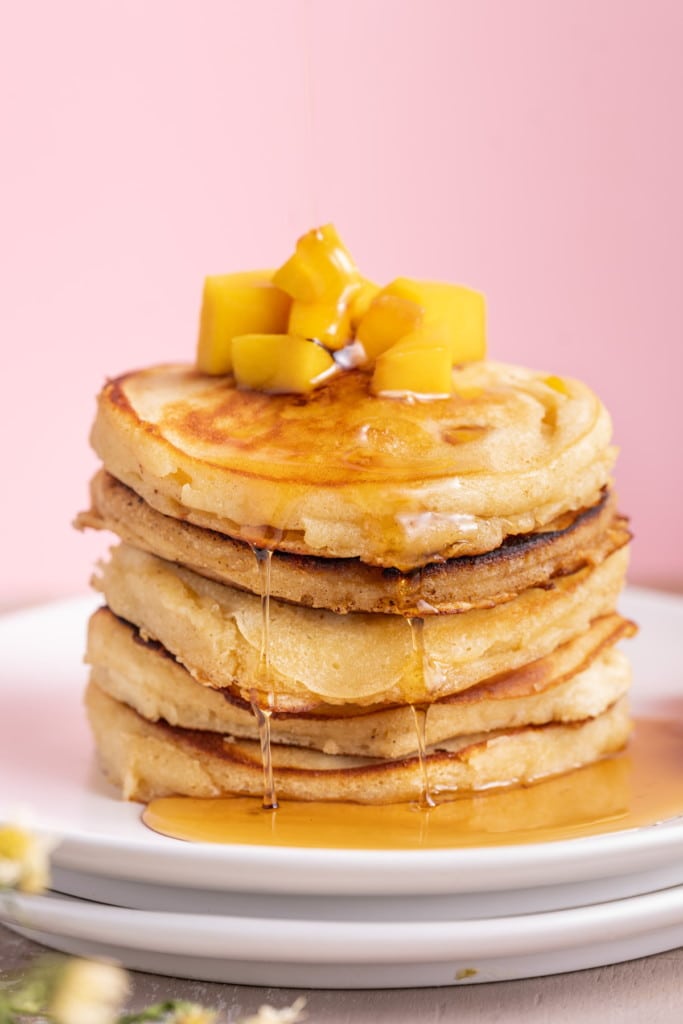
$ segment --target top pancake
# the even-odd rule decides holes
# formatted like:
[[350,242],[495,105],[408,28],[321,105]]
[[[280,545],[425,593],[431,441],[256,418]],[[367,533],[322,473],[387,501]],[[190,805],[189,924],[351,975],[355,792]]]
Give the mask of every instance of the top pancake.
[[100,395],[92,441],[107,470],[161,512],[245,541],[299,554],[359,559],[366,563],[406,570],[444,558],[477,554],[497,548],[508,535],[537,531],[564,513],[595,505],[609,479],[614,457],[609,416],[597,397],[582,383],[565,380],[560,391],[540,372],[482,361],[454,370],[454,394],[448,399],[420,402],[377,397],[370,394],[368,375],[358,370],[341,373],[308,396],[274,395],[237,390],[231,377],[210,378],[187,366],[161,366],[130,373],[107,383]]

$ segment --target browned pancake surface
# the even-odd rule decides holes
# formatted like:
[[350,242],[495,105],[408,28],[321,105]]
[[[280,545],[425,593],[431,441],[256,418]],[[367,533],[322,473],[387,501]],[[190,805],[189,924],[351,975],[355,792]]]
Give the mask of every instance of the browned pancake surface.
[[[86,693],[86,705],[102,765],[112,782],[121,788],[124,798],[142,800],[168,795],[211,797],[234,794],[263,795],[263,776],[258,743],[149,722],[126,705],[114,700],[92,682]],[[497,785],[524,784],[587,764],[624,747],[632,727],[624,698],[595,718],[580,722],[547,724],[466,737],[428,752],[427,761],[431,789],[436,793],[467,793]],[[272,749],[276,788],[280,799],[351,801],[374,804],[419,800],[424,785],[418,757],[387,760],[329,755],[311,750],[274,744]]]
[[151,367],[110,381],[101,392],[91,439],[106,468],[158,511],[229,536],[299,554],[335,558],[357,557],[367,563],[406,571],[442,558],[477,554],[498,548],[506,536],[548,528],[561,515],[594,505],[609,482],[614,457],[609,416],[597,397],[579,381],[566,381],[558,391],[542,372],[485,361],[453,369],[454,395],[432,402],[409,402],[371,395],[368,375],[358,370],[336,376],[309,396],[269,395],[236,389],[233,379],[204,377],[188,366]]
[[418,703],[443,697],[542,657],[588,628],[592,620],[613,611],[627,566],[627,548],[615,551],[598,565],[558,578],[550,589],[533,587],[494,607],[425,617],[416,621],[402,616],[361,613],[342,615],[271,599],[269,603],[267,652],[269,671],[263,674],[264,610],[259,597],[211,579],[123,543],[113,550],[95,582],[112,610],[171,651],[197,679],[216,688],[243,688],[247,698],[255,691],[274,710],[295,710],[321,703],[343,704]]
[[[458,736],[545,722],[580,720],[599,714],[626,693],[631,678],[627,660],[614,646],[618,640],[633,633],[633,624],[614,613],[595,620],[587,631],[545,657],[523,667],[477,685],[461,693],[418,709],[427,745],[434,745]],[[151,721],[162,719],[172,725],[258,740],[257,724],[249,703],[234,691],[217,691],[198,682],[159,643],[143,639],[137,630],[104,607],[91,617],[86,658],[92,669],[91,679],[104,691]],[[275,743],[307,747],[327,753],[395,758],[415,754],[418,747],[416,721],[409,706],[362,707],[323,705],[299,714],[273,713],[271,720],[271,736]]]
[[[550,584],[553,579],[597,563],[630,540],[626,522],[616,511],[614,496],[608,493],[592,508],[564,515],[542,532],[508,538],[498,549],[485,555],[461,557],[431,564],[409,573],[367,565],[358,559],[328,559],[273,551],[270,572],[270,594],[277,599],[343,613],[356,611],[421,615],[489,607],[510,599],[527,587]],[[248,544],[160,513],[145,502],[140,496],[103,470],[91,482],[92,508],[78,516],[77,526],[111,530],[128,543],[166,559],[180,563],[206,577],[260,594],[264,582],[255,553]]]

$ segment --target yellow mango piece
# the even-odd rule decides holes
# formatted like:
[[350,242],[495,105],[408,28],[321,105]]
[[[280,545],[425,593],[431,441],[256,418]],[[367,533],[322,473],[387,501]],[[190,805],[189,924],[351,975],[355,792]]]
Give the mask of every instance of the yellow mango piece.
[[377,297],[381,290],[380,286],[366,279],[361,279],[359,284],[351,291],[348,303],[350,317],[352,330],[355,334],[360,321],[367,312],[373,300]]
[[479,360],[486,357],[486,308],[485,297],[480,293],[464,286],[430,281],[420,281],[399,277],[383,290],[383,294],[389,295],[421,305],[424,309],[424,324],[439,322],[446,327],[452,351],[452,360],[454,364]]
[[359,280],[359,273],[348,251],[341,241],[333,225],[329,224],[307,233],[297,241],[295,254],[273,275],[273,283],[296,300],[307,303],[338,302],[348,289]]
[[233,370],[238,387],[272,393],[308,393],[335,369],[335,363],[329,352],[316,342],[286,334],[250,334],[234,338],[232,344]]
[[379,355],[375,365],[370,389],[376,394],[401,395],[411,394],[423,397],[438,398],[448,397],[453,390],[451,352],[449,343],[443,340],[443,334],[439,328],[424,327],[407,335],[400,341]]
[[352,335],[349,308],[345,302],[306,303],[295,300],[291,307],[288,330],[291,335],[317,340],[328,349],[338,350],[350,341]]
[[207,277],[204,284],[196,362],[198,369],[203,373],[217,375],[228,373],[232,367],[232,341],[234,337],[250,333],[281,333],[286,331],[292,298],[272,284],[272,271],[266,270]]
[[422,305],[408,298],[388,294],[383,289],[370,304],[367,311],[360,320],[356,332],[356,340],[361,343],[368,361],[372,361],[402,338],[416,330],[423,323],[424,313]]

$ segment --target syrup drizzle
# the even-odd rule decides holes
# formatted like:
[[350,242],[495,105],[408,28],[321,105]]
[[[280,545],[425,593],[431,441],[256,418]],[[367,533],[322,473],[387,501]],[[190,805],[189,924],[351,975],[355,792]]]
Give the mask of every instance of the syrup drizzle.
[[410,706],[413,718],[417,743],[417,749],[419,761],[421,778],[421,791],[418,805],[423,809],[437,806],[431,792],[428,774],[428,767],[426,747],[426,723],[429,706],[418,707],[412,704]]
[[[435,803],[430,789],[426,743],[426,727],[429,704],[418,707],[412,702],[410,705],[415,729],[416,743],[420,771],[421,785],[419,804],[421,808],[435,807]],[[424,689],[426,658],[424,644],[424,619],[419,617],[409,617],[408,621],[411,632],[411,639],[413,652],[416,657],[420,678],[421,688]]]
[[263,772],[263,795],[262,804],[264,809],[277,810],[278,804],[274,781],[271,746],[271,721],[273,696],[270,675],[270,606],[272,550],[251,545],[252,550],[256,558],[260,581],[262,626],[258,673],[261,692],[267,694],[267,706],[263,707],[256,690],[251,692],[251,708],[258,726]]
[[275,788],[272,762],[271,743],[271,719],[272,711],[268,709],[263,709],[256,701],[252,699],[251,707],[257,721],[263,770],[263,790],[262,807],[267,810],[275,810],[279,807]]
[[422,575],[419,569],[407,574],[402,574],[397,577],[395,584],[395,600],[397,609],[404,615],[410,616],[412,612],[420,603],[419,599],[421,590]]

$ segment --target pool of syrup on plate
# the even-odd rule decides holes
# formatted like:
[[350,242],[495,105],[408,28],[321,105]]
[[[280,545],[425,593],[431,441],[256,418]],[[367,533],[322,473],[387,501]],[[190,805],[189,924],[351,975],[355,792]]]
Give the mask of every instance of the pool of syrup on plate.
[[606,833],[653,825],[683,814],[683,722],[644,718],[636,721],[634,734],[626,750],[589,766],[524,787],[507,787],[424,806],[409,803],[375,806],[357,804],[285,801],[276,810],[265,810],[258,798],[234,797],[209,799],[165,798],[152,801],[143,812],[144,823],[154,831],[180,839],[202,842],[309,847],[373,849],[432,849],[537,843]]

